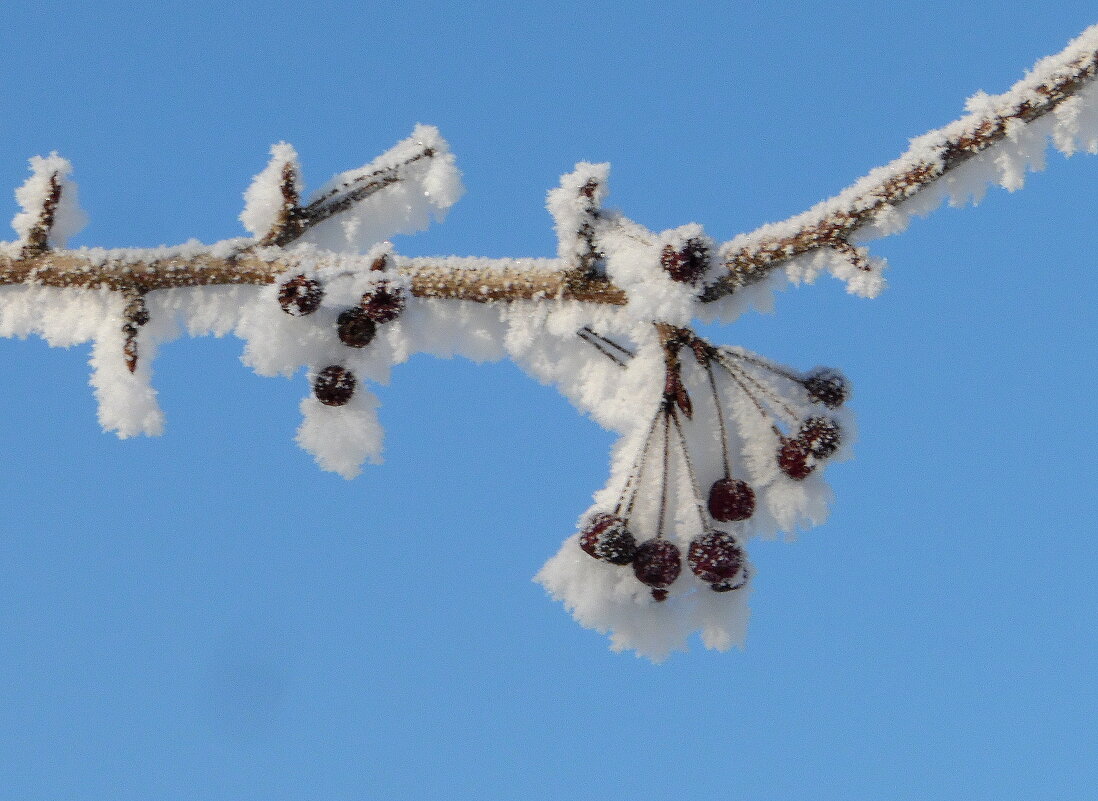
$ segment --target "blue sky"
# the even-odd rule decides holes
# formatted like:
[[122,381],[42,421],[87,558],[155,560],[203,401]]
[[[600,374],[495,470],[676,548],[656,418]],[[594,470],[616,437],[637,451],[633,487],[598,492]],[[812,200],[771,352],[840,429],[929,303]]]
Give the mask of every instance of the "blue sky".
[[[992,189],[978,208],[944,209],[872,249],[890,262],[888,291],[873,302],[851,297],[832,279],[779,295],[776,315],[752,315],[706,334],[798,367],[835,364],[852,380],[859,433],[855,460],[828,469],[836,497],[829,522],[789,543],[752,543],[757,575],[746,651],[677,653],[661,666],[608,650],[605,637],[580,627],[529,578],[558,547],[605,478],[611,436],[512,365],[415,358],[379,389],[387,462],[350,482],[320,471],[292,442],[306,381],[260,378],[240,365],[237,340],[181,340],[162,348],[154,377],[169,424],[164,437],[122,441],[98,431],[84,348],[49,350],[40,340],[0,341],[0,498],[0,797],[15,799],[577,799],[1088,798],[1097,765],[1094,492],[1094,338],[1097,158],[1056,156],[1018,194]],[[468,191],[442,226],[395,243],[402,254],[554,255],[555,241],[543,194],[578,160],[612,161],[610,204],[655,230],[698,221],[718,240],[800,211],[902,152],[909,138],[956,118],[970,93],[1004,91],[1031,64],[1098,20],[1092,3],[979,3],[803,3],[747,9],[731,3],[663,4],[325,3],[301,4],[42,4],[5,10],[0,185],[19,186],[28,156],[57,150],[72,161],[91,222],[74,244],[149,245],[240,236],[241,193],[279,139],[296,145],[310,186],[374,157],[423,122],[437,125],[456,152]]]

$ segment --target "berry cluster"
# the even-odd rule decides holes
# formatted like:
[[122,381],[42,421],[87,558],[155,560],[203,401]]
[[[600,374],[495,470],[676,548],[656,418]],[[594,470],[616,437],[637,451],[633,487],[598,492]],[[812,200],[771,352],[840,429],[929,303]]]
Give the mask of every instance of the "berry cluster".
[[[335,324],[338,340],[348,347],[366,348],[375,337],[378,325],[390,322],[399,317],[405,305],[404,291],[386,279],[375,283],[370,290],[364,293],[358,305],[340,313]],[[278,299],[283,311],[293,316],[305,316],[319,309],[323,295],[323,287],[319,282],[304,275],[298,275],[284,282],[279,288]],[[354,393],[357,379],[350,370],[338,365],[330,365],[319,371],[313,385],[314,396],[322,403],[331,406],[342,406],[349,402]],[[372,265],[371,270],[382,271],[387,268],[387,257],[381,256]]]
[[[833,456],[842,442],[842,430],[833,418],[816,414],[801,417],[808,403],[836,409],[845,402],[848,392],[845,379],[835,370],[821,369],[802,375],[738,350],[714,347],[688,330],[657,323],[666,363],[663,397],[613,511],[598,512],[586,521],[578,543],[588,555],[617,566],[631,565],[638,581],[650,588],[657,602],[668,598],[668,589],[681,574],[683,557],[678,546],[663,536],[673,442],[681,452],[680,463],[693,490],[702,532],[690,541],[685,560],[692,573],[717,593],[743,588],[749,578],[744,549],[736,535],[717,528],[717,523],[742,523],[755,515],[756,492],[745,479],[735,476],[729,452],[729,433],[724,416],[720,385],[723,381],[747,398],[771,426],[779,444],[776,454],[777,467],[790,479],[803,480],[816,469],[818,461]],[[722,448],[723,476],[712,484],[703,503],[681,419],[693,420],[694,408],[683,381],[679,350],[690,353],[708,381]],[[647,474],[647,487],[659,486],[659,500],[654,536],[638,543],[633,520],[637,497]],[[583,338],[620,363],[619,355],[633,353],[585,328]],[[785,381],[785,396],[776,382],[763,377],[764,372]],[[653,484],[649,463],[657,462],[659,479]],[[802,393],[797,403],[789,401],[793,390]]]
[[794,480],[805,480],[816,468],[819,461],[829,458],[837,451],[842,441],[842,433],[838,422],[829,417],[814,415],[801,419],[797,411],[771,384],[756,377],[750,368],[755,368],[801,387],[807,401],[836,409],[845,402],[848,392],[845,377],[831,368],[820,368],[804,376],[740,351],[706,345],[711,379],[713,363],[719,366],[769,423],[778,440],[777,463],[782,473]]
[[[666,383],[664,396],[613,512],[599,512],[588,519],[579,537],[579,546],[592,557],[620,566],[631,565],[636,579],[649,588],[655,601],[667,600],[669,588],[678,578],[682,570],[683,557],[679,547],[663,535],[671,468],[672,430],[682,454],[681,462],[689,476],[703,533],[691,540],[687,554],[687,564],[694,575],[715,591],[723,592],[743,587],[747,580],[746,559],[742,547],[734,536],[712,526],[714,520],[743,520],[750,516],[754,508],[754,494],[747,484],[729,479],[716,482],[710,492],[709,502],[710,514],[706,515],[694,472],[680,415],[690,417],[689,407],[683,408],[684,392],[681,382],[669,379]],[[630,523],[648,465],[659,452],[659,503],[654,536],[638,544]]]

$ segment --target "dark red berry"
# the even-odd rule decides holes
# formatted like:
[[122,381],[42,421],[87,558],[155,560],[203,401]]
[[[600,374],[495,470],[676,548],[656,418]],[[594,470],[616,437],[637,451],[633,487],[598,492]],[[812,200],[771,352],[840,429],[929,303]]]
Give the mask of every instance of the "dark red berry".
[[653,592],[653,597],[657,600],[663,600],[668,596],[663,590],[675,581],[681,570],[681,556],[678,547],[661,536],[642,543],[637,549],[633,562],[634,573],[639,581],[659,592]]
[[729,581],[739,573],[745,562],[744,550],[731,535],[720,531],[711,531],[694,539],[689,546],[688,555],[688,563],[691,570],[698,578],[707,583],[716,584]]
[[802,383],[812,400],[823,404],[830,408],[838,408],[846,401],[848,393],[848,389],[845,377],[837,371],[829,368],[820,368],[809,374]]
[[598,536],[609,526],[620,520],[615,515],[605,512],[601,512],[594,515],[589,519],[580,534],[579,545],[586,553],[595,558],[599,558],[598,549]]
[[732,478],[725,478],[719,480],[712,485],[708,499],[708,508],[711,516],[718,521],[727,522],[747,520],[753,515],[756,504],[755,494],[752,488],[744,481]]
[[806,420],[801,427],[798,438],[806,447],[810,454],[818,458],[826,458],[835,453],[841,442],[841,429],[836,421],[822,417],[811,417]]
[[600,534],[598,548],[599,558],[613,564],[621,566],[629,564],[634,560],[637,550],[635,538],[623,524],[610,526]]
[[789,477],[796,480],[804,480],[816,467],[810,463],[811,455],[806,445],[798,439],[783,438],[782,444],[778,452],[778,466]]
[[279,288],[278,299],[283,311],[293,316],[303,316],[315,312],[319,307],[323,295],[323,291],[320,283],[303,275],[299,275],[284,282]]
[[314,382],[314,394],[321,403],[331,406],[341,406],[346,404],[351,398],[355,390],[356,380],[352,372],[342,367],[333,365],[327,367],[320,371]]
[[343,311],[337,319],[337,334],[341,342],[349,347],[363,348],[370,344],[376,333],[376,323],[370,319],[365,310],[360,307],[356,307]]
[[386,323],[395,320],[400,314],[405,304],[404,292],[400,287],[392,287],[387,281],[380,281],[372,290],[365,293],[362,298],[361,305],[368,317],[376,323]]
[[683,283],[696,283],[702,276],[708,267],[709,251],[703,243],[696,239],[688,239],[681,250],[676,250],[670,245],[665,246],[662,252],[660,261],[661,265],[675,281]]
[[581,548],[592,557],[617,565],[625,565],[633,561],[637,549],[635,539],[621,518],[608,513],[598,513],[590,519],[581,534],[579,542]]

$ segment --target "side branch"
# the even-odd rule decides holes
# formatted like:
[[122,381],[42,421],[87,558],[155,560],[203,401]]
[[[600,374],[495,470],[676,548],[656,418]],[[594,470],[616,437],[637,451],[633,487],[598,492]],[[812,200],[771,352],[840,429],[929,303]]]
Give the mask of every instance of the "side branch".
[[976,112],[916,139],[906,153],[888,165],[878,168],[835,197],[781,223],[770,224],[737,238],[726,245],[725,266],[729,273],[707,287],[702,299],[710,302],[764,277],[771,270],[793,258],[821,248],[830,248],[849,253],[849,238],[861,228],[874,222],[883,209],[903,203],[966,161],[1013,134],[1014,130],[1051,112],[1093,80],[1098,72],[1098,25],[1074,40],[1064,51],[1037,64],[1033,72],[1001,96],[987,99],[992,112]]

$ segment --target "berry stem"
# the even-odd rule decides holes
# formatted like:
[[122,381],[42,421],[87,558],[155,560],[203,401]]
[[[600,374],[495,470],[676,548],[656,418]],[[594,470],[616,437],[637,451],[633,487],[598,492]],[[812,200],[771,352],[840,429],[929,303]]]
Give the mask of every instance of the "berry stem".
[[752,354],[748,354],[739,352],[727,347],[723,347],[717,349],[720,356],[733,358],[748,362],[777,375],[798,383],[804,383],[802,377],[783,367],[762,359]]
[[708,524],[709,520],[705,512],[700,489],[690,456],[687,441],[681,424],[673,409],[671,419],[674,424],[682,448],[683,458],[685,464],[701,526],[702,533],[709,528]]
[[[585,326],[577,331],[578,336],[612,361],[622,367],[626,366],[626,359],[631,359],[635,354],[630,350],[595,332],[589,327]],[[619,352],[621,356],[611,351],[610,347]]]
[[[633,510],[636,498],[639,493],[640,484],[644,469],[649,457],[652,440],[664,406],[660,404],[650,424],[642,446],[634,460],[615,509],[614,514],[620,516],[626,524]],[[624,513],[621,511],[624,505]]]
[[661,490],[657,523],[656,537],[661,538],[663,533],[670,469],[669,458],[670,422],[674,413],[674,407],[669,403],[664,402],[664,411],[663,454],[661,476]]
[[[780,411],[785,417],[785,421],[795,425],[800,419],[796,411],[785,402],[783,398],[742,368],[718,357],[718,362],[753,400],[756,406],[762,410],[762,406],[755,394],[745,385],[749,383],[767,400],[770,405]],[[772,417],[763,411],[764,417]]]
[[728,449],[728,435],[715,376],[711,360],[706,360],[705,367],[715,406],[720,435],[724,473],[726,479],[731,479],[731,467]]

